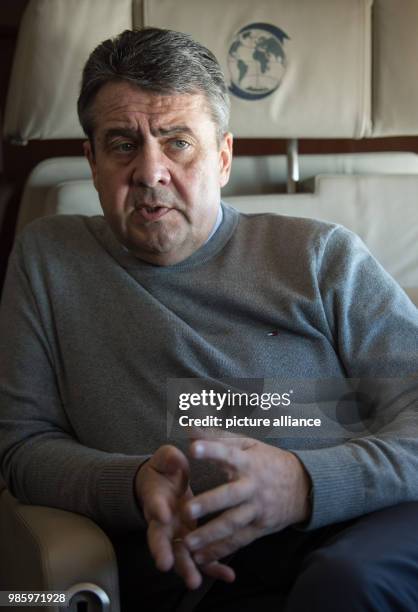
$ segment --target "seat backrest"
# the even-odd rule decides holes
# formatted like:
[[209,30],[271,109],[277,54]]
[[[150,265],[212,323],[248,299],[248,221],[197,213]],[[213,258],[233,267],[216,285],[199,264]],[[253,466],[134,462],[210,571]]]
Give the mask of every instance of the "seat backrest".
[[[418,22],[418,3],[414,0],[404,0],[401,11],[397,0],[327,0],[290,2],[286,0],[212,0],[209,11],[205,0],[159,0],[30,0],[22,23],[9,91],[5,125],[5,136],[21,142],[38,138],[82,138],[76,114],[76,101],[83,62],[96,43],[128,27],[155,26],[187,31],[214,51],[226,74],[232,105],[232,129],[236,137],[301,138],[355,138],[418,134],[418,82],[415,71],[418,42],[412,24]],[[344,224],[361,235],[380,261],[408,291],[418,286],[416,244],[418,185],[418,167],[416,155],[379,154],[366,156],[308,156],[299,158],[300,185],[297,194],[283,194],[289,168],[284,157],[275,156],[236,160],[230,184],[224,191],[224,197],[243,209],[254,212],[265,210],[320,218]],[[38,215],[72,212],[97,213],[99,206],[85,160],[49,160],[33,172],[24,195],[19,220],[19,228]],[[297,179],[295,163],[291,171]]]

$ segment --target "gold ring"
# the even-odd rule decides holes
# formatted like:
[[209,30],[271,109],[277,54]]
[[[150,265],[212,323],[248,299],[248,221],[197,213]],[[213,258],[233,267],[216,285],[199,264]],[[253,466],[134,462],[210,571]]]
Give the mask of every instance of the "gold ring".
[[177,538],[173,538],[172,543],[174,544],[179,543],[183,543],[183,538],[179,537],[175,537]]

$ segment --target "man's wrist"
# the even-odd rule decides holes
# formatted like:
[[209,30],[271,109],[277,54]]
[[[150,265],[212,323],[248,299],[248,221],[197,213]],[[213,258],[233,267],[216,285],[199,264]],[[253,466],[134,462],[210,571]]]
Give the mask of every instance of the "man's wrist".
[[151,455],[141,463],[136,472],[134,480],[134,492],[137,503],[140,510],[143,511],[142,487],[143,480],[148,461],[151,457]]

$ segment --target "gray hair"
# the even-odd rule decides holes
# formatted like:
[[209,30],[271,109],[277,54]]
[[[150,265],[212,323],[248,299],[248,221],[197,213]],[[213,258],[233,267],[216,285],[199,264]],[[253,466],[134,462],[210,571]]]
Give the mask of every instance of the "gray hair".
[[88,138],[93,142],[94,120],[92,109],[95,97],[101,87],[109,82],[125,81],[145,90],[165,94],[190,94],[203,93],[206,98],[211,116],[217,131],[218,144],[228,128],[230,105],[225,79],[218,61],[210,50],[193,40],[190,35],[179,32],[150,27],[136,30],[126,30],[113,39],[107,39],[95,48],[89,57],[84,67],[80,93],[77,106],[80,123]]

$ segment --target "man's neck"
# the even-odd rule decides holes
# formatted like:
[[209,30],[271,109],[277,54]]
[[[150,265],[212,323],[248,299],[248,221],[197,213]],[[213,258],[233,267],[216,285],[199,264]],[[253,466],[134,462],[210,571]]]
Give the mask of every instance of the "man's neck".
[[216,232],[220,225],[221,225],[223,217],[223,212],[221,204],[219,204],[219,206],[216,220],[214,225],[207,239],[204,244],[206,244],[212,237]]

